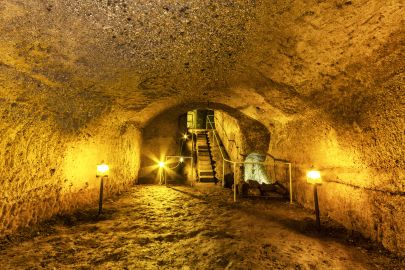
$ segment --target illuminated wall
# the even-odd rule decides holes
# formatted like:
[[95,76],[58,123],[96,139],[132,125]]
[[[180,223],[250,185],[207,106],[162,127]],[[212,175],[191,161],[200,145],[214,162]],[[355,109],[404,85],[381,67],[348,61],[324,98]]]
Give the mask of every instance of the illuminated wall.
[[[259,122],[239,112],[237,113],[230,113],[219,110],[214,110],[214,118],[216,131],[222,143],[228,159],[235,161],[244,162],[248,155],[254,152],[265,154],[269,145],[270,135],[266,127]],[[217,171],[218,177],[222,178],[222,158],[218,150],[214,149],[215,150],[214,154],[217,161]],[[236,167],[236,177],[237,181],[244,181],[246,174],[243,170],[242,167],[239,163]],[[225,162],[225,175],[229,174],[233,172],[233,164]],[[247,169],[252,169],[252,166],[248,167]]]
[[186,113],[177,108],[172,108],[164,111],[149,121],[143,129],[142,135],[143,139],[141,160],[140,183],[159,183],[159,173],[157,165],[159,161],[164,161],[165,155],[179,155],[185,129],[187,124],[185,114]]
[[[403,175],[395,164],[395,160],[399,160],[398,153],[390,152],[391,144],[397,144],[390,139],[390,132],[399,135],[399,129],[392,129],[386,133],[376,137],[376,130],[368,129],[366,123],[362,123],[363,127],[337,124],[326,118],[324,113],[317,112],[305,114],[301,119],[293,120],[284,125],[280,125],[274,133],[271,148],[273,155],[287,159],[293,162],[293,172],[295,199],[301,204],[309,208],[313,208],[313,194],[311,185],[307,184],[305,180],[305,171],[314,166],[322,171],[323,182],[318,191],[321,213],[339,222],[350,230],[361,232],[365,236],[380,242],[386,247],[394,251],[399,252],[404,249],[405,215],[405,199],[403,195]],[[394,114],[384,119],[378,117],[379,121],[390,123],[400,120]],[[380,163],[372,165],[372,161],[376,155],[380,155]],[[380,141],[376,144],[367,145],[369,140],[374,137]]]
[[1,135],[0,164],[1,171],[0,176],[0,237],[14,232],[19,228],[35,224],[56,214],[71,213],[80,208],[97,206],[100,179],[96,179],[96,165],[103,160],[110,165],[110,175],[105,184],[105,191],[106,197],[119,193],[129,188],[136,181],[139,168],[140,146],[141,137],[137,128],[130,123],[120,123],[108,118],[108,114],[97,123],[88,123],[88,127],[78,130],[73,134],[66,133],[60,130],[52,118],[46,119],[30,115],[23,104],[14,105],[4,102],[0,106],[1,115],[13,113],[16,118],[8,118],[0,124],[3,131]]
[[[167,1],[76,1],[9,0],[0,2],[0,199],[1,235],[60,212],[93,202],[96,184],[91,167],[102,159],[111,163],[115,191],[136,178],[140,151],[157,155],[176,152],[178,111],[169,111],[175,124],[163,122],[151,129],[153,120],[162,112],[175,108],[182,114],[197,108],[209,108],[225,111],[238,121],[242,135],[244,155],[253,152],[265,153],[294,162],[295,200],[307,207],[312,207],[311,189],[304,181],[305,171],[312,165],[320,167],[326,181],[319,193],[322,213],[382,243],[393,252],[405,253],[404,105],[403,0],[325,1],[238,1],[236,5],[227,1],[188,1],[186,6],[182,1],[168,5]],[[257,120],[261,125],[252,124],[246,117]],[[235,121],[227,118],[231,127]]]

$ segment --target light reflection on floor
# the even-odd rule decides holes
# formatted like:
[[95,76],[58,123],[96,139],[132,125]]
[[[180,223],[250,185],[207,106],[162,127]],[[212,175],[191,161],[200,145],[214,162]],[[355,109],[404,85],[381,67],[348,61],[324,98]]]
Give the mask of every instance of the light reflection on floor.
[[368,251],[361,245],[356,246],[325,232],[319,233],[314,229],[312,214],[296,207],[291,207],[285,202],[265,200],[247,200],[233,204],[231,191],[218,188],[213,189],[181,187],[168,188],[163,186],[136,186],[129,192],[118,198],[105,203],[105,216],[100,220],[95,219],[96,208],[86,214],[71,219],[64,225],[57,222],[49,227],[56,231],[47,235],[41,235],[18,244],[12,244],[0,251],[0,269],[379,269],[392,269],[399,266],[397,262],[377,253]]

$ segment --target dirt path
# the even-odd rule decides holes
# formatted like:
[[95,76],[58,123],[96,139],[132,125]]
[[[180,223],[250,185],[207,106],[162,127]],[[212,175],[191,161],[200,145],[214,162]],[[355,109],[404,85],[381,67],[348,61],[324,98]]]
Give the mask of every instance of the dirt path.
[[405,269],[405,264],[392,256],[373,247],[363,241],[354,241],[346,236],[346,232],[329,222],[321,233],[314,230],[312,213],[279,201],[245,200],[233,205],[229,190],[216,189],[210,192],[203,188],[148,186],[136,186],[129,192],[120,197],[106,203],[104,216],[99,219],[95,218],[96,209],[63,219],[56,219],[37,232],[37,236],[27,239],[16,238],[0,247],[0,269],[172,269],[374,269]]

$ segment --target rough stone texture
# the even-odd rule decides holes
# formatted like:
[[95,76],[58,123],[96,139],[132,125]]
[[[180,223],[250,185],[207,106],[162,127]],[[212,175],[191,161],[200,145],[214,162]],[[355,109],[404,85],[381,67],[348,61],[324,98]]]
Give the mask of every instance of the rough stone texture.
[[[186,121],[183,117],[184,122],[180,123],[180,117],[182,117],[189,111],[195,108],[210,109],[215,109],[215,114],[221,117],[215,120],[220,124],[223,120],[227,126],[226,130],[231,134],[235,133],[237,137],[235,141],[239,144],[241,140],[244,143],[240,145],[241,149],[247,149],[239,152],[242,161],[246,151],[251,152],[257,151],[262,152],[266,152],[269,144],[269,134],[266,127],[259,122],[241,113],[238,110],[223,104],[211,102],[210,103],[196,102],[193,103],[175,105],[161,112],[157,115],[152,117],[143,127],[142,166],[140,175],[143,180],[140,182],[156,183],[158,180],[157,172],[158,174],[157,165],[158,161],[163,160],[165,155],[179,155],[179,150]],[[226,148],[230,150],[235,149],[234,144],[227,140]],[[221,138],[226,136],[223,129],[218,128]],[[236,158],[236,152],[232,159]],[[232,124],[227,121],[232,121]]]
[[237,270],[250,269],[260,270],[277,269],[356,269],[367,270],[390,269],[405,269],[405,262],[362,239],[356,239],[335,223],[324,218],[328,232],[318,232],[314,225],[312,213],[299,207],[293,207],[280,201],[268,200],[244,200],[238,202],[238,207],[233,203],[230,190],[222,189],[217,186],[175,187],[170,188],[156,185],[133,186],[130,191],[109,200],[104,204],[105,214],[101,217],[96,217],[97,207],[80,211],[74,215],[56,218],[33,231],[33,235],[19,239],[5,245],[2,243],[0,251],[0,265],[3,270],[26,269],[193,269],[233,269]]
[[[303,119],[290,122],[283,131],[278,132],[280,137],[273,137],[277,146],[273,145],[273,154],[295,162],[295,190],[297,190],[297,200],[308,207],[313,207],[311,186],[305,183],[305,170],[313,166],[320,168],[323,174],[324,183],[319,192],[321,209],[323,213],[340,222],[349,228],[361,232],[368,237],[381,241],[386,247],[401,252],[404,246],[403,236],[404,230],[403,222],[404,212],[403,172],[399,171],[394,167],[390,169],[390,164],[395,164],[396,157],[382,169],[380,165],[374,167],[368,163],[374,157],[368,147],[352,145],[360,140],[354,138],[363,132],[355,129],[351,132],[340,129],[339,126],[331,126],[318,112],[311,115],[306,115]],[[344,132],[345,136],[338,136],[339,132]],[[390,154],[389,150],[385,149],[384,154]],[[298,149],[306,154],[296,153]]]
[[[405,190],[404,169],[404,58],[403,1],[357,0],[322,1],[318,0],[181,1],[72,0],[68,1],[46,0],[9,0],[0,2],[0,105],[2,117],[1,149],[2,191],[1,195],[19,190],[19,199],[26,201],[32,189],[64,183],[65,177],[60,167],[99,162],[99,153],[113,152],[117,160],[126,160],[127,165],[133,163],[131,168],[117,167],[125,182],[136,176],[140,137],[137,130],[169,108],[183,108],[186,103],[191,107],[220,109],[226,104],[227,110],[242,113],[262,123],[271,133],[269,152],[275,156],[293,161],[298,202],[311,207],[310,189],[304,182],[304,171],[313,164],[323,170],[325,183],[320,191],[322,212],[381,242],[388,248],[399,253],[405,253],[404,194]],[[14,212],[13,225],[2,225],[4,230],[29,223],[30,216],[45,218],[58,210],[43,211],[38,207],[35,214],[22,214],[23,205],[16,205],[8,210],[2,210],[1,217]],[[57,189],[48,188],[42,193],[57,199]],[[82,172],[67,178],[85,179],[90,173]],[[125,146],[128,152],[116,154],[117,146]],[[91,150],[82,157],[78,146]],[[128,138],[120,134],[128,125]],[[106,147],[90,148],[93,142]]]
[[[95,177],[97,164],[103,160],[110,165],[110,177],[106,180],[105,191],[106,196],[118,193],[126,189],[136,180],[139,167],[140,132],[130,123],[125,123],[119,126],[109,119],[102,119],[109,122],[107,127],[104,123],[98,123],[99,126],[92,126],[72,134],[58,128],[56,120],[42,116],[43,111],[33,110],[21,102],[11,103],[3,102],[0,107],[0,114],[4,120],[0,124],[2,146],[0,152],[1,167],[0,178],[2,190],[0,197],[0,212],[1,216],[0,235],[7,235],[19,228],[36,223],[57,213],[70,213],[79,207],[96,203],[98,196],[99,179]],[[66,129],[72,129],[76,128],[66,124]]]
[[149,122],[148,123],[143,130],[143,139],[141,161],[140,183],[158,183],[160,170],[158,164],[161,161],[165,161],[165,156],[168,155],[173,156],[180,155],[180,148],[183,134],[180,132],[182,128],[181,124],[186,127],[186,118],[182,124],[179,121],[180,116],[184,113],[180,112],[176,109],[171,109],[159,115]]
[[[243,162],[251,152],[259,152],[264,153],[267,151],[269,143],[269,135],[266,128],[259,123],[252,120],[245,116],[241,117],[234,117],[223,111],[217,111],[214,112],[215,127],[219,138],[223,145],[223,150],[226,155],[228,160],[239,162]],[[222,157],[216,154],[217,166],[217,177],[223,178],[223,175],[225,179],[223,183],[224,186],[230,186],[226,179],[228,174],[232,174],[237,184],[243,181],[243,169],[241,164],[234,164],[227,161],[223,162]]]
[[[68,213],[89,204],[95,204],[97,200],[99,180],[95,176],[95,166],[103,160],[111,166],[110,176],[106,183],[106,197],[113,193],[118,193],[125,189],[136,180],[139,166],[140,134],[136,125],[130,121],[118,119],[115,112],[108,107],[106,98],[88,95],[85,91],[77,93],[71,89],[49,87],[19,71],[5,65],[1,65],[1,88],[0,115],[2,119],[0,126],[1,141],[0,156],[0,184],[1,188],[0,199],[0,235],[7,235],[22,227],[36,223],[57,213]],[[96,105],[92,107],[87,105],[91,98]],[[95,121],[89,121],[93,117],[97,117]]]
[[235,161],[244,161],[248,154],[255,152],[265,154],[269,148],[270,136],[266,127],[260,123],[244,115],[232,116],[225,112],[216,110],[214,116],[216,128],[218,134],[230,158]]

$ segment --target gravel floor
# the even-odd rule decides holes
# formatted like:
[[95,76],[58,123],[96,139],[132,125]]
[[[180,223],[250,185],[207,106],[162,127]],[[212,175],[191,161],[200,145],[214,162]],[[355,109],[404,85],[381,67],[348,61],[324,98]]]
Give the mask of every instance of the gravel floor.
[[182,186],[171,187],[155,186],[135,186],[128,192],[119,197],[106,200],[104,216],[98,217],[96,208],[80,212],[73,216],[57,217],[28,232],[3,240],[0,246],[0,269],[357,269],[405,269],[404,261],[359,237],[355,237],[331,221],[323,220],[323,230],[317,231],[314,226],[313,214],[308,211],[279,200],[244,199],[235,204],[232,201],[231,191],[216,187],[199,186],[194,188]]

